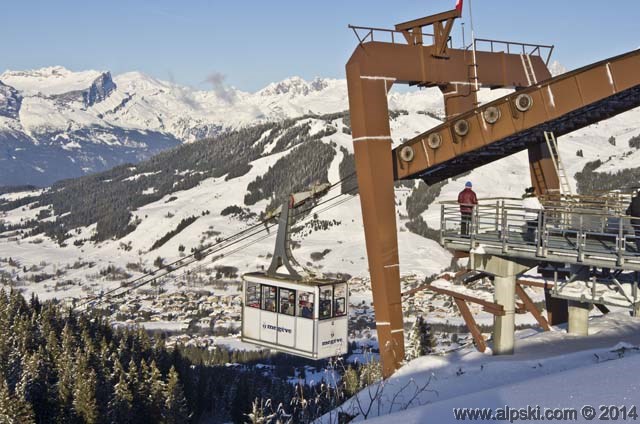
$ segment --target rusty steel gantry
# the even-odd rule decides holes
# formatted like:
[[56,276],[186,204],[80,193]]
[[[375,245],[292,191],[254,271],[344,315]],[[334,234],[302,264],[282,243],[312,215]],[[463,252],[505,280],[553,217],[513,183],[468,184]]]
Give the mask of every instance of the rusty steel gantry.
[[[455,49],[450,44],[450,33],[455,19],[460,17],[460,9],[449,11],[396,25],[394,30],[351,26],[360,41],[346,66],[352,132],[361,205],[383,375],[387,377],[399,368],[404,358],[404,342],[394,189],[394,181],[404,179],[422,179],[430,185],[527,148],[532,183],[541,194],[560,189],[559,177],[542,132],[550,130],[562,135],[640,105],[640,50],[600,62],[552,79],[547,65],[553,46],[476,39],[471,48]],[[390,131],[387,95],[392,86],[398,83],[426,87],[438,87],[443,94],[446,118],[444,123],[394,148]],[[478,88],[516,88],[514,93],[479,107],[477,96]],[[426,26],[433,26],[433,34],[422,33]],[[489,50],[477,50],[479,44],[490,46]],[[390,41],[375,41],[385,35]]]

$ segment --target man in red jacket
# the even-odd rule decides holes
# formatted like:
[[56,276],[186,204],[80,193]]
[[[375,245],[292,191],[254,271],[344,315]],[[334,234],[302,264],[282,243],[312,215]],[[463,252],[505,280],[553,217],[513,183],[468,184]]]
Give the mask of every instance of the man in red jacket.
[[473,209],[474,205],[478,204],[476,193],[472,189],[472,184],[469,180],[465,184],[465,189],[459,193],[458,198],[458,203],[460,204],[461,222],[461,235],[469,235],[470,226]]

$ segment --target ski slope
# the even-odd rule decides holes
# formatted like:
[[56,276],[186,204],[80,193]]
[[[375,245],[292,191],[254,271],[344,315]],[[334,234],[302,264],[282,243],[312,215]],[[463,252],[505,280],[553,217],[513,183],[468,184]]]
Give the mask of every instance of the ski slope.
[[[399,422],[406,423],[454,423],[453,408],[500,408],[506,405],[516,408],[539,405],[543,408],[581,408],[585,405],[616,405],[637,406],[640,402],[640,383],[635,372],[640,363],[640,319],[630,317],[625,313],[613,313],[606,316],[592,316],[590,320],[590,333],[588,337],[569,336],[562,327],[550,332],[539,332],[535,330],[525,330],[517,332],[516,353],[512,356],[495,356],[480,353],[470,348],[440,356],[430,355],[413,360],[384,382],[367,416],[367,422],[378,423]],[[353,422],[364,421],[364,412],[371,402],[369,397],[381,386],[373,385],[359,393],[336,410],[324,417],[319,422],[331,422],[339,411],[358,415]],[[576,422],[588,422],[582,418]]]

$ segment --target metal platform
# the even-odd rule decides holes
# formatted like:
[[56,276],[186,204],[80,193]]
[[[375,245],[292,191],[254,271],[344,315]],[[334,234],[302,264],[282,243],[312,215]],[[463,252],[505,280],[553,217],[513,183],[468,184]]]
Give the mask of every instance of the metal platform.
[[606,195],[590,200],[580,196],[558,197],[546,201],[544,211],[523,209],[521,199],[483,199],[468,219],[461,216],[457,202],[442,202],[441,207],[441,244],[447,249],[475,254],[511,258],[527,259],[534,263],[543,263],[566,271],[565,265],[570,265],[569,277],[561,276],[559,272],[554,272],[554,283],[550,292],[553,297],[588,304],[605,305],[630,309],[636,315],[640,310],[640,300],[638,292],[640,264],[640,250],[638,245],[640,229],[640,218],[619,215],[622,205],[620,196],[608,199]]
[[444,202],[441,206],[441,244],[448,249],[459,251],[490,254],[494,255],[612,269],[640,271],[640,253],[633,221],[640,219],[603,212],[597,212],[582,208],[571,209],[560,205],[548,207],[543,212],[524,209],[519,199],[485,199],[475,208],[471,218],[468,232],[462,233],[462,219],[457,202]]

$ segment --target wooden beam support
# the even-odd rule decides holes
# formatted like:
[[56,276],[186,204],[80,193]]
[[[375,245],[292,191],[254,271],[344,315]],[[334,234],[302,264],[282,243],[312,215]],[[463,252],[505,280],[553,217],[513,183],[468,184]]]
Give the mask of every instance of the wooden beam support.
[[483,306],[483,310],[494,315],[501,316],[505,314],[503,307],[497,303],[491,302],[472,296],[467,295],[457,292],[433,286],[429,283],[428,283],[406,291],[402,293],[402,296],[410,296],[420,291],[427,290],[440,294],[452,297],[452,298],[470,302]]
[[486,342],[483,337],[481,332],[468,306],[464,300],[457,298],[453,298],[467,326],[473,337],[476,344],[477,350],[484,353],[487,347]]
[[553,287],[555,283],[546,281],[543,282],[535,281],[530,280],[518,279],[516,284],[527,286],[536,287],[544,289],[548,289]]
[[504,310],[502,306],[496,303],[488,301],[475,297],[467,295],[457,292],[429,285],[429,290],[442,294],[480,305],[488,311],[495,311],[494,315],[504,315]]
[[532,300],[526,293],[523,287],[516,283],[516,293],[523,303],[526,308],[534,317],[540,325],[545,331],[550,331],[550,327],[548,322],[546,319],[536,307]]

